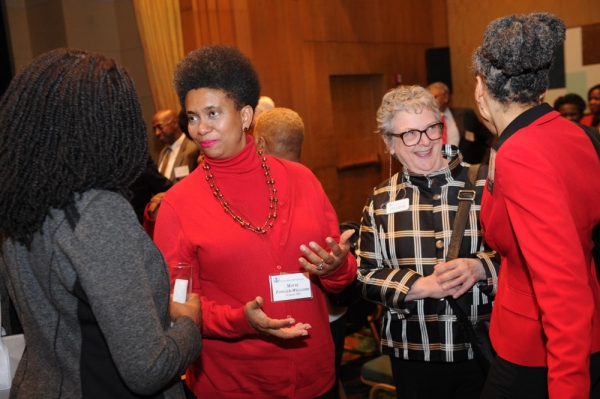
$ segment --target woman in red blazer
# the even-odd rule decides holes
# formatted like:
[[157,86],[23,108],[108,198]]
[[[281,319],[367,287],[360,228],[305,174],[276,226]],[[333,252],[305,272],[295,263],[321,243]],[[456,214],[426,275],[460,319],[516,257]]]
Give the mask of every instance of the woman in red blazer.
[[600,221],[600,186],[597,182],[600,162],[592,144],[581,128],[563,118],[547,104],[541,102],[548,84],[553,52],[565,39],[565,25],[558,17],[547,13],[502,17],[488,25],[482,46],[476,50],[473,63],[476,79],[475,96],[482,116],[490,130],[500,135],[491,155],[487,186],[483,197],[481,217],[486,240],[502,257],[498,290],[492,315],[490,336],[498,355],[488,376],[482,398],[600,398],[600,289],[592,257],[592,230]]

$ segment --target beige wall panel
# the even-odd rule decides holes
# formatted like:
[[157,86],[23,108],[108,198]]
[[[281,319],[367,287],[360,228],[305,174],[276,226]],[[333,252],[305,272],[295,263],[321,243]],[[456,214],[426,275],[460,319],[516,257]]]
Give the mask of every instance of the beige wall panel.
[[303,7],[302,18],[309,22],[305,25],[308,29],[304,31],[304,40],[315,41],[342,42],[402,42],[406,43],[421,42],[433,43],[431,12],[433,2],[441,0],[404,0],[400,2],[396,0],[365,1],[361,0],[306,0],[302,2]]
[[[142,51],[138,28],[135,19],[135,9],[132,0],[118,0],[114,2],[114,16],[118,33],[118,44],[121,51],[128,51],[135,49]],[[143,54],[141,59],[143,62]]]
[[474,84],[474,78],[470,68],[472,54],[482,41],[485,29],[490,22],[497,18],[514,13],[518,14],[545,11],[553,13],[562,18],[568,27],[573,27],[600,22],[600,0],[546,0],[542,2],[531,0],[505,0],[501,2],[494,2],[492,7],[489,2],[469,0],[447,0],[448,28],[448,40],[451,51],[451,62],[454,91],[452,103],[457,106],[467,106],[475,108],[475,102],[473,98]]
[[250,17],[250,6],[248,2],[253,0],[232,0],[234,24],[236,39],[236,44],[239,49],[250,57],[252,58],[252,33],[250,27],[252,20]]
[[27,16],[31,49],[33,57],[59,47],[65,47],[68,43],[67,35],[65,31],[65,22],[63,18],[63,6],[60,0],[50,0],[52,1],[43,2],[27,8]]
[[67,38],[69,46],[89,51],[97,51],[109,56],[118,57],[121,48],[115,7],[115,3],[111,2],[95,2],[76,0],[62,0]]
[[68,46],[90,51],[95,51],[114,58],[128,70],[135,82],[141,106],[143,117],[147,127],[151,156],[156,157],[161,146],[151,129],[151,119],[156,111],[152,102],[147,100],[152,97],[142,48],[136,23],[134,6],[132,0],[98,1],[62,0],[64,19],[64,24],[66,31]]
[[179,0],[181,24],[182,24],[182,36],[184,48],[184,52],[187,53],[197,47],[196,44],[201,42],[200,30],[201,28],[200,24],[196,22],[197,18],[199,17],[194,11],[192,3],[193,0]]
[[29,32],[29,25],[27,15],[27,10],[24,8],[11,7],[7,6],[6,11],[8,24],[8,28],[11,41],[11,46],[13,61],[13,74],[17,73],[33,58],[33,54],[31,46],[31,38]]
[[230,0],[180,0],[180,9],[183,32],[184,51],[186,54],[191,51],[200,47],[210,44],[219,44],[236,45],[237,41],[236,36],[236,29],[234,17],[234,6]]

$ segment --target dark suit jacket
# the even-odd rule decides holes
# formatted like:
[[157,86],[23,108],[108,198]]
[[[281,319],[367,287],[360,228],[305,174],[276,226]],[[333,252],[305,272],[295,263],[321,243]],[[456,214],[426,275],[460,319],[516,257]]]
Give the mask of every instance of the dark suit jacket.
[[[454,119],[459,131],[460,137],[459,149],[465,162],[472,164],[481,163],[488,163],[490,147],[493,136],[489,131],[479,120],[473,109],[467,108],[454,108],[450,107],[449,109]],[[466,131],[474,132],[475,141],[470,141],[465,138]]]
[[146,167],[142,173],[130,187],[131,194],[130,203],[134,209],[140,223],[143,223],[143,215],[145,207],[152,197],[158,193],[167,191],[174,184],[161,174],[159,172],[156,166],[150,157],[148,157]]
[[[172,182],[176,182],[180,181],[183,177],[177,178],[175,176],[175,168],[188,165],[190,174],[198,165],[197,161],[199,154],[199,150],[195,143],[186,137],[182,143],[174,163],[172,172],[169,178]],[[159,165],[162,160],[164,156],[167,146],[160,151],[159,160]]]

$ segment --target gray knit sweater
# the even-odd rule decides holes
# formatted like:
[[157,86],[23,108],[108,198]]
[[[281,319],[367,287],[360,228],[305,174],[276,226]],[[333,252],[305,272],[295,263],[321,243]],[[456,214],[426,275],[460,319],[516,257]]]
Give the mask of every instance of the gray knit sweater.
[[[7,239],[3,244],[0,265],[2,293],[6,294],[6,288],[15,305],[25,334],[27,349],[16,371],[10,398],[110,398],[147,397],[183,398],[184,394],[179,377],[198,356],[201,348],[200,330],[190,318],[182,317],[171,327],[168,313],[169,297],[169,282],[168,271],[162,255],[140,226],[128,202],[120,195],[106,191],[90,190],[75,204],[80,217],[73,231],[63,211],[54,210],[46,220],[41,233],[36,234],[30,250]],[[9,301],[3,294],[2,305]]]

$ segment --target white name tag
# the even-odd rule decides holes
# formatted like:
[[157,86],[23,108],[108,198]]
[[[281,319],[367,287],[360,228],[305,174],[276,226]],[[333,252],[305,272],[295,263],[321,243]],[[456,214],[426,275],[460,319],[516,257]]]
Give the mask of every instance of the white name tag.
[[409,202],[408,198],[404,198],[404,199],[399,200],[388,203],[387,204],[385,210],[386,208],[386,214],[391,214],[410,209],[409,208]]
[[183,166],[176,167],[175,166],[174,171],[175,178],[180,178],[185,177],[189,175],[189,168],[188,164]]
[[271,289],[271,298],[273,302],[312,298],[312,292],[310,283],[309,272],[303,273],[294,273],[269,276]]

